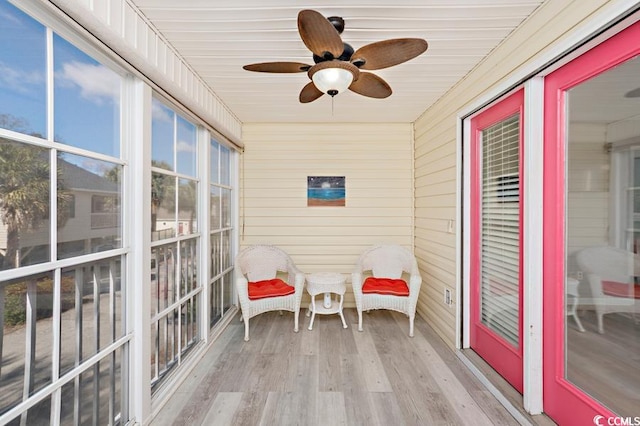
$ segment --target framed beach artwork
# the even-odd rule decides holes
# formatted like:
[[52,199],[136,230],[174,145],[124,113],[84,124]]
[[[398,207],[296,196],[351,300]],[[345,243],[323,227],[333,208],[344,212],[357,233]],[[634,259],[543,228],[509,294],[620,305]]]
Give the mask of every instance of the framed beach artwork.
[[307,176],[307,206],[345,206],[345,176]]

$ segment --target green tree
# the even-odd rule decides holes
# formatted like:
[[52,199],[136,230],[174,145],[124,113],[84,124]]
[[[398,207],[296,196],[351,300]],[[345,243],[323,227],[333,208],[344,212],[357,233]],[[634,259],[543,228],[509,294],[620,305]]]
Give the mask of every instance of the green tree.
[[[38,228],[43,221],[50,217],[50,165],[48,149],[0,138],[0,218],[7,228],[7,247],[2,269],[18,267],[20,262],[17,258],[17,254],[20,247],[20,236],[21,232]],[[70,197],[64,186],[62,178],[58,175],[57,184],[58,222],[58,227],[64,226],[68,217],[68,204]],[[25,132],[26,126],[24,122],[9,115],[0,115],[0,123],[3,127],[14,126],[13,130]]]

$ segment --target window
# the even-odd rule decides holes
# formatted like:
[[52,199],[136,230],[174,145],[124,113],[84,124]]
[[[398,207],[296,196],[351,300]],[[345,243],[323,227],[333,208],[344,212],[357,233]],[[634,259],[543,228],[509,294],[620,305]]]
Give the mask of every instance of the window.
[[[636,254],[640,240],[640,129],[637,124],[640,103],[637,98],[624,96],[637,87],[640,56],[636,55],[627,60],[598,73],[567,90],[566,191],[566,262],[569,275],[576,279],[576,289],[572,292],[567,285],[565,289],[565,299],[570,307],[572,293],[578,296],[582,313],[580,323],[588,332],[599,331],[601,339],[591,344],[588,354],[578,345],[583,337],[576,329],[578,325],[569,317],[565,318],[566,341],[565,350],[566,379],[573,385],[622,417],[634,415],[640,384],[630,380],[623,393],[617,393],[621,383],[626,383],[629,374],[624,370],[607,370],[608,365],[624,365],[633,371],[639,366],[634,357],[637,351],[632,345],[640,335],[637,322],[634,318],[638,311],[638,300],[633,299],[639,290],[637,273],[640,263]],[[637,37],[629,37],[628,47],[637,51]],[[613,91],[612,86],[616,88],[615,94],[604,100],[606,95]],[[572,79],[574,71],[568,71],[565,78]],[[620,251],[601,248],[608,246],[617,247]]]
[[[116,163],[94,159],[84,156],[65,153],[60,156],[58,163],[58,174],[62,183],[57,186],[64,188],[64,197],[58,207],[59,214],[58,241],[58,257],[63,258],[95,252],[104,241],[108,241],[112,248],[118,248],[122,246],[121,208],[122,190],[122,183],[120,177],[122,173],[122,165]],[[77,210],[78,216],[66,216],[69,211],[69,200],[73,200],[73,210]]]
[[46,65],[46,28],[38,22],[10,4],[5,0],[1,0],[0,5],[0,12],[4,18],[2,22],[3,30],[0,36],[0,64],[2,71],[0,90],[0,127],[31,135],[46,137],[47,121],[46,98],[47,94],[46,77],[47,70]]
[[210,218],[211,232],[210,237],[211,255],[211,278],[209,291],[210,299],[209,315],[210,327],[214,327],[217,322],[222,318],[232,305],[234,293],[233,280],[233,273],[232,225],[231,221],[232,213],[231,160],[231,154],[229,149],[212,138],[210,145]]
[[92,206],[91,213],[107,213],[117,211],[117,198],[112,196],[96,195],[92,195]]
[[[50,247],[51,239],[49,222],[50,208],[50,161],[47,149],[0,137],[0,157],[4,160],[0,165],[0,214],[2,218],[1,237],[3,257],[2,269],[18,268],[22,266],[44,263],[50,260]],[[64,194],[64,189],[60,189],[60,194]]]
[[518,319],[519,269],[520,213],[519,157],[520,114],[516,114],[498,123],[483,130],[482,172],[483,176],[482,203],[482,290],[481,298],[482,304],[481,314],[483,322],[495,332],[515,346],[519,345]]
[[[127,255],[97,250],[98,241],[108,241],[112,248],[122,247],[121,212],[123,161],[120,157],[120,104],[122,77],[5,0],[0,0],[3,30],[0,34],[0,153],[0,282],[0,366],[0,424],[125,424],[129,419],[126,404],[129,380],[121,373],[128,370],[128,338],[123,330],[126,319],[126,284],[122,270]],[[95,226],[93,208],[109,217]],[[84,255],[100,251],[89,263]],[[48,123],[52,124],[53,134],[47,134]],[[53,64],[47,65],[47,57],[54,57]],[[53,92],[53,103],[46,98]]]
[[117,157],[120,150],[120,130],[119,115],[121,84],[120,76],[95,60],[80,51],[61,37],[54,35],[54,116],[55,140],[76,147]]
[[[131,123],[151,129],[151,161],[144,164],[124,146],[133,142],[120,139],[132,134],[127,127],[131,117],[150,116],[138,110],[149,101],[129,92],[133,78],[79,36],[49,28],[19,9],[21,2],[0,0],[1,27],[0,41],[0,163],[0,424],[130,424],[131,390],[153,393],[181,373],[179,367],[197,351],[210,314],[215,322],[233,309],[233,151],[209,138],[207,131],[183,111],[154,95],[151,101],[151,123]],[[150,277],[135,282],[146,290],[144,296],[129,290],[126,276],[137,276],[143,266],[130,261],[130,247],[137,251],[142,232],[126,226],[137,213],[128,204],[131,195],[151,196],[151,215],[143,220],[152,237],[140,245],[150,256]],[[145,194],[128,194],[141,175],[140,169],[152,180]],[[141,313],[130,305],[140,303],[151,306],[150,315],[144,312],[146,326],[132,331]],[[131,371],[140,360],[151,370],[151,382]],[[132,350],[129,343],[136,332],[148,337],[147,344]],[[208,285],[212,290],[212,309],[202,295]],[[211,151],[213,172],[201,167]],[[208,265],[211,256],[211,276],[203,277],[203,261]],[[147,415],[148,407],[134,406]],[[201,198],[210,189],[211,199]],[[37,14],[48,12],[35,8]]]
[[197,275],[200,258],[198,247],[200,240],[198,233],[197,197],[199,185],[197,177],[197,126],[154,97],[152,123],[152,179],[151,186],[152,210],[151,225],[152,235],[151,260],[152,264],[151,279],[151,367],[152,387],[155,391],[163,382],[168,373],[179,367],[188,353],[201,339],[199,332],[199,317],[196,310],[202,291]]

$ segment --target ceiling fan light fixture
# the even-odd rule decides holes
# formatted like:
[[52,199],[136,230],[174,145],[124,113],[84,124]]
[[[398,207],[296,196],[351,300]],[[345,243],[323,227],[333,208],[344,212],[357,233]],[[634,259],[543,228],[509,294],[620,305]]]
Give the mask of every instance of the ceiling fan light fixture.
[[340,61],[325,61],[317,64],[310,68],[308,74],[312,80],[317,89],[333,97],[334,96],[347,90],[353,81],[358,79],[359,71],[357,67],[348,62]]
[[312,79],[317,88],[324,93],[334,96],[339,93],[341,93],[348,89],[353,80],[353,74],[347,70],[339,68],[326,68],[315,73]]

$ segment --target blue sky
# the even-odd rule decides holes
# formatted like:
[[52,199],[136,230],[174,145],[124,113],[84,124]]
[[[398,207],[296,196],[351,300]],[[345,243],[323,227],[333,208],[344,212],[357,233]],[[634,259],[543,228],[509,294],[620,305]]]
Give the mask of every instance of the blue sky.
[[[154,98],[152,106],[152,159],[157,162],[163,162],[169,164],[174,171],[191,176],[196,176],[197,167],[196,163],[197,159],[196,155],[197,145],[197,129],[195,125],[176,113],[171,109]],[[174,161],[174,140],[176,140],[175,146],[175,150],[177,158]]]
[[4,0],[0,0],[0,114],[9,114],[26,121],[25,125],[35,133],[46,135],[46,105],[44,101],[46,94],[46,51],[45,28],[31,19]]
[[[78,147],[118,157],[120,153],[119,142],[119,117],[120,77],[54,33],[54,128],[55,140]],[[46,48],[46,32],[45,27],[4,0],[0,0],[0,114],[9,114],[21,120],[26,128],[20,130],[45,136],[47,131],[46,118],[47,91]]]
[[[54,32],[53,37],[54,115],[54,140],[66,144],[115,157],[120,157],[120,118],[121,76],[92,58]],[[41,24],[5,0],[0,0],[0,114],[8,114],[20,120],[23,125],[18,131],[47,136],[46,109],[47,101],[46,28]],[[154,98],[152,133],[153,141],[152,156],[154,160],[163,161],[171,165],[171,170],[191,176],[196,176],[196,126]],[[88,158],[82,166],[91,171],[99,172],[105,167],[102,161],[93,166]]]
[[93,151],[119,157],[120,123],[119,111],[120,109],[121,77],[114,72],[83,53],[60,37],[54,36],[54,132],[56,140]]

